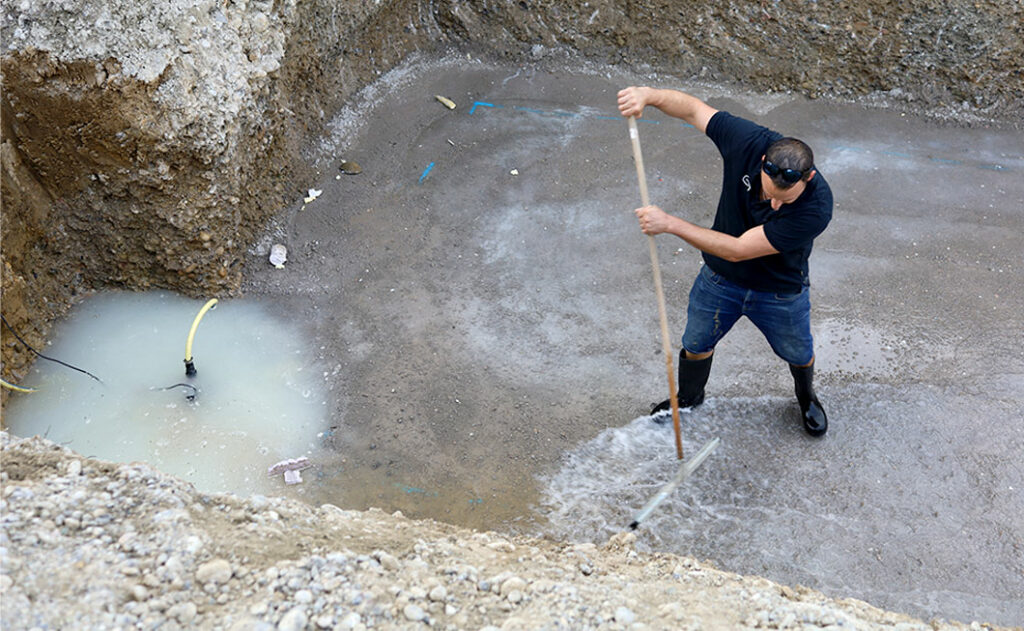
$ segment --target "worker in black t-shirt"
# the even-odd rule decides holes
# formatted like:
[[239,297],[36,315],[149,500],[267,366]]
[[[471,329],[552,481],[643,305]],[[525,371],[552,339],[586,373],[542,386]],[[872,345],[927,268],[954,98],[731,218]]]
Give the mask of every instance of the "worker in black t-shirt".
[[[810,324],[808,260],[814,239],[826,228],[832,216],[833,198],[827,182],[816,169],[812,151],[805,143],[712,107],[697,98],[676,90],[632,86],[618,93],[618,104],[621,115],[640,117],[648,104],[704,132],[716,145],[724,161],[723,186],[713,226],[709,229],[668,214],[653,204],[635,210],[644,234],[672,233],[703,253],[704,264],[691,289],[679,363],[678,403],[683,408],[701,404],[715,346],[741,316],[747,316],[765,336],[775,353],[789,363],[805,431],[816,437],[827,432],[827,416],[813,389],[814,352]],[[652,416],[670,408],[668,400],[653,407]]]

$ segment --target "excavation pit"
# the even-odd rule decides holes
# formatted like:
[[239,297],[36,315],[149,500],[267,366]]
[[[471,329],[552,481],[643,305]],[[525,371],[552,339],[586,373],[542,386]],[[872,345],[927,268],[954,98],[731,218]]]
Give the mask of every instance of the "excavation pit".
[[[313,451],[319,474],[298,485],[307,501],[356,508],[376,507],[476,527],[601,539],[649,494],[642,479],[660,475],[658,467],[625,473],[629,492],[608,498],[587,465],[618,471],[638,457],[671,473],[676,463],[670,437],[635,420],[666,393],[646,243],[631,213],[639,201],[625,122],[615,114],[615,91],[640,82],[686,87],[714,105],[809,140],[838,200],[835,222],[817,243],[811,260],[820,388],[833,424],[827,439],[815,444],[801,432],[787,372],[750,323],[741,322],[719,347],[706,409],[685,419],[687,447],[717,435],[723,444],[675,501],[640,533],[639,546],[688,554],[696,547],[727,570],[759,573],[920,615],[1012,623],[1024,615],[1014,592],[1021,564],[1007,561],[1020,546],[1022,428],[998,419],[1020,418],[1022,365],[1011,326],[1021,311],[1019,253],[1024,139],[1018,130],[954,128],[890,111],[779,94],[765,96],[728,86],[602,67],[559,72],[464,59],[416,57],[353,100],[310,154],[319,174],[316,199],[301,189],[249,253],[242,293],[285,317],[311,342],[327,418],[313,422],[300,448]],[[640,123],[652,201],[708,225],[720,185],[719,160],[707,138],[653,112]],[[681,331],[686,292],[701,260],[677,241],[659,240],[673,336]],[[214,311],[201,327],[196,354],[201,378],[210,368],[204,351]],[[266,261],[272,244],[289,247],[283,270]],[[644,449],[603,447],[608,432]],[[360,174],[341,172],[342,162],[358,162]],[[894,529],[893,514],[918,524]],[[434,98],[440,93],[458,105],[451,110]],[[826,529],[803,533],[805,521]],[[582,510],[560,514],[547,505]]]

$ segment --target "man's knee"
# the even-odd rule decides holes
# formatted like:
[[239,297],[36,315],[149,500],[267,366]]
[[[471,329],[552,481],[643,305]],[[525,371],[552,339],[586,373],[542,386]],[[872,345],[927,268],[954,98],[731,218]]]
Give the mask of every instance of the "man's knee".
[[792,364],[795,366],[799,368],[806,368],[811,366],[814,364],[815,358],[812,356],[811,360],[808,363],[799,365],[795,364]]
[[689,351],[684,349],[684,355],[687,360],[693,360],[693,361],[706,359],[712,355],[714,351],[713,349],[704,353],[692,353]]

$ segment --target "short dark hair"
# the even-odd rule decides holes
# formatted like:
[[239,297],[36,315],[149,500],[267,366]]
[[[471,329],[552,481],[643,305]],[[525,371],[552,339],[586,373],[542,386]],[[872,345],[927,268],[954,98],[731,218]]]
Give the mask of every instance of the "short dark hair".
[[[803,173],[802,181],[807,181],[814,166],[814,159],[813,152],[807,144],[797,138],[785,137],[772,143],[765,152],[765,158],[782,169],[793,169]],[[771,179],[775,185],[781,188],[787,188],[793,185],[784,181],[777,176]]]

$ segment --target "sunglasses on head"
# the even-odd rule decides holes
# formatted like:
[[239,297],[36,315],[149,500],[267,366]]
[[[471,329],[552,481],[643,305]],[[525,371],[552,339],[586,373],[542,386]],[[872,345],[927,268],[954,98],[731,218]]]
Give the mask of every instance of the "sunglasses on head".
[[764,159],[762,165],[762,169],[769,177],[773,178],[777,177],[787,184],[791,185],[797,183],[804,175],[804,171],[787,168],[783,169],[769,160]]

